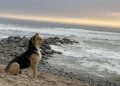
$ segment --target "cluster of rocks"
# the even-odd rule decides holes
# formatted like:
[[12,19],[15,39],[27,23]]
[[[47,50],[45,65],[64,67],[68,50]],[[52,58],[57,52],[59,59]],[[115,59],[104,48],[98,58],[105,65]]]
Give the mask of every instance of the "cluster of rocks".
[[51,45],[49,44],[55,45],[66,44],[70,44],[79,43],[77,41],[73,40],[73,41],[65,37],[61,39],[57,37],[53,37],[53,39],[51,36],[50,38],[43,40],[43,43],[47,44]]
[[[25,37],[19,37],[15,36],[17,37],[10,36],[10,37],[0,40],[0,63],[7,63],[7,62],[11,60],[9,59],[15,58],[15,57],[20,55],[20,54],[26,50],[27,50],[28,46],[29,39],[24,36]],[[41,52],[43,57],[41,58],[44,60],[49,59],[47,58],[51,57],[51,55],[55,54],[53,53],[62,54],[59,52],[57,52],[53,50],[51,50],[50,45],[66,44],[70,44],[77,43],[76,41],[72,41],[66,38],[63,38],[61,39],[57,37],[49,37],[51,38],[43,39],[42,41],[41,48]]]

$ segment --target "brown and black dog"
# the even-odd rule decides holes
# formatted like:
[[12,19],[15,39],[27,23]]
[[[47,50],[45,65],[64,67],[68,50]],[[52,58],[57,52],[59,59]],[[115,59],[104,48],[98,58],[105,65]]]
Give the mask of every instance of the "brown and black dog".
[[32,37],[31,38],[29,41],[28,47],[27,51],[26,51],[19,56],[11,60],[8,64],[6,68],[6,72],[7,72],[13,75],[18,75],[22,70],[23,69],[30,67],[32,68],[33,72],[33,77],[36,77],[37,67],[42,56],[42,55],[39,48],[41,44],[42,39],[40,38],[38,33],[37,33]]

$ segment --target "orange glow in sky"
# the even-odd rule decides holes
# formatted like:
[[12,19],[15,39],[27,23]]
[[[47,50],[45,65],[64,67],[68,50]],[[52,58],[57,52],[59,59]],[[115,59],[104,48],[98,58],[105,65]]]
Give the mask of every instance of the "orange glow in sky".
[[107,27],[120,28],[120,20],[108,19],[104,19],[90,18],[71,18],[57,17],[42,16],[31,16],[23,15],[9,14],[0,14],[1,19],[2,18],[17,19],[24,20],[22,19],[26,20],[39,21],[49,22],[58,23],[68,24],[83,25],[98,26],[103,27]]

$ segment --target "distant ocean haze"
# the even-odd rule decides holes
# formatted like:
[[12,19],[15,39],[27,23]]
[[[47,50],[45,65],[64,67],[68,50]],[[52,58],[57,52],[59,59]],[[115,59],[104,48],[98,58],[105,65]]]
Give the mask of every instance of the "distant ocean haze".
[[3,18],[10,19],[19,20],[30,21],[43,22],[47,22],[56,23],[63,24],[82,25],[90,26],[107,27],[112,28],[110,27],[115,28],[120,28],[120,20],[118,19],[111,19],[97,18],[76,18],[64,17],[60,17],[46,16],[36,16],[26,15],[22,15],[8,14],[0,14],[0,17]]
[[58,23],[44,22],[40,21],[42,22],[38,21],[39,22],[35,21],[25,20],[11,19],[5,18],[0,18],[0,23],[3,24],[1,23],[6,24],[8,24],[20,26],[33,27],[39,27],[37,28],[42,27],[50,28],[48,27],[55,28],[59,27],[62,28],[81,28],[89,30],[106,31],[115,32],[120,32],[120,28],[117,28],[103,27],[92,26],[86,25],[81,25],[67,24]]

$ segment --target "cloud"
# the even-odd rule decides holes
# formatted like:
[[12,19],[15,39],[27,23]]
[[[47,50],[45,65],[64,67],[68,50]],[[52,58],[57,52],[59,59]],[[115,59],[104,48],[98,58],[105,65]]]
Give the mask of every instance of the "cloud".
[[115,12],[111,13],[107,13],[107,15],[115,18],[120,18],[120,12]]
[[3,13],[1,12],[6,13],[4,12],[14,13],[25,14],[41,16],[39,15],[43,16],[42,15],[48,16],[65,17],[72,17],[76,18],[83,17],[99,17],[102,15],[98,15],[106,12],[112,12],[114,11],[119,12],[120,10],[120,4],[119,6],[120,0],[0,0],[0,12]]

